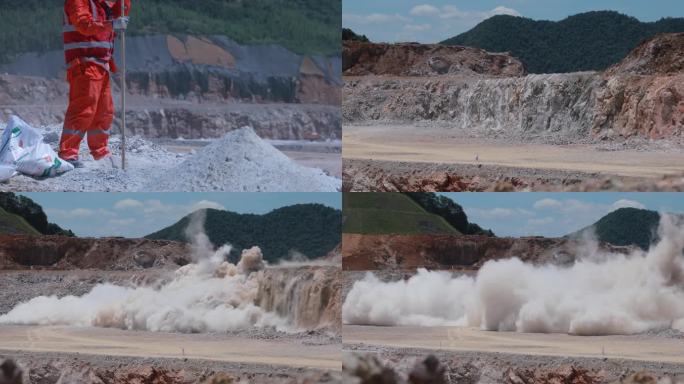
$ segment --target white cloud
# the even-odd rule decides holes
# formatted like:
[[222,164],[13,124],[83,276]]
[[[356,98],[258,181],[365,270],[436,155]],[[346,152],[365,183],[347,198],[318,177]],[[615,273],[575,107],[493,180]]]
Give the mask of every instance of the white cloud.
[[413,7],[410,12],[410,15],[415,16],[433,16],[438,15],[441,11],[436,7],[432,5],[428,4],[422,4]]
[[519,12],[514,9],[503,6],[498,6],[490,10],[481,11],[475,10],[463,10],[455,6],[449,5],[444,6],[440,9],[426,4],[426,5],[415,7],[412,11],[421,6],[416,13],[411,13],[416,16],[427,16],[438,17],[444,19],[455,19],[468,20],[477,23],[497,15],[522,16]]
[[562,206],[561,202],[555,199],[547,198],[546,198],[536,201],[533,206],[534,208],[539,210],[553,208],[557,208]]
[[344,23],[371,24],[398,22],[409,22],[412,20],[399,14],[391,14],[373,13],[371,14],[362,15],[360,14],[343,14]]
[[462,9],[452,5],[441,6],[428,3],[423,3],[414,6],[407,10],[405,14],[395,13],[371,13],[367,14],[353,13],[343,13],[343,25],[353,29],[358,33],[367,34],[371,40],[379,42],[415,41],[425,43],[435,43],[464,32],[472,28],[479,23],[495,15],[504,15],[522,16],[517,10],[502,5],[489,9]]
[[514,9],[503,6],[497,6],[497,7],[490,11],[490,18],[491,16],[500,15],[507,15],[520,17],[522,14],[516,10]]
[[116,214],[107,210],[103,209],[73,208],[75,209],[68,210],[56,208],[46,208],[45,211],[50,221],[59,220],[59,219],[64,220],[79,219],[88,218],[96,216],[116,216]]
[[138,200],[132,199],[126,199],[118,201],[114,204],[114,208],[119,210],[130,209],[135,209],[144,207],[144,203]]
[[527,210],[519,208],[500,208],[495,208],[487,209],[475,208],[467,209],[467,214],[476,218],[487,220],[499,219],[512,218],[510,217],[530,216],[534,214]]
[[225,206],[219,203],[211,201],[206,200],[202,200],[191,205],[189,211],[193,212],[197,210],[204,209],[209,209],[226,210]]
[[645,205],[636,201],[625,199],[620,199],[612,204],[611,207],[611,212],[618,209],[623,208],[631,208],[646,209]]

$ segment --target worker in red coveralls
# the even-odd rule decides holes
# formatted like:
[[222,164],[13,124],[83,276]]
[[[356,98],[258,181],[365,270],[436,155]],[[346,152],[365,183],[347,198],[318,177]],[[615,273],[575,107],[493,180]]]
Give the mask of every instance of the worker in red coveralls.
[[[84,166],[79,160],[79,147],[82,140],[86,135],[90,152],[95,160],[105,160],[107,164],[116,167],[116,163],[107,145],[114,116],[114,107],[111,92],[111,73],[117,72],[113,57],[115,36],[115,30],[126,30],[131,0],[65,0],[63,30],[64,50],[67,67],[67,79],[70,85],[69,102],[60,143],[59,156],[79,168]],[[121,2],[125,1],[125,9],[122,16]]]

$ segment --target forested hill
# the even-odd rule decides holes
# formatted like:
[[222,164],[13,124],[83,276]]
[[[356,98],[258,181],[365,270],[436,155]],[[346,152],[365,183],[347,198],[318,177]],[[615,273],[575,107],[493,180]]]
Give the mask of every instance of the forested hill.
[[449,45],[460,45],[478,47],[493,52],[510,52],[516,57],[521,59],[530,73],[558,73],[605,69],[621,60],[642,41],[660,33],[684,32],[684,18],[667,18],[654,22],[641,22],[637,19],[612,11],[595,11],[572,16],[558,22],[548,21],[537,21],[527,18],[503,15],[495,16],[482,22],[471,30],[441,43]]
[[[340,54],[341,0],[157,0],[133,0],[130,33],[134,35],[162,33],[200,35],[224,35],[242,44],[277,43],[299,54]],[[2,0],[2,22],[0,26],[0,63],[19,53],[54,49],[62,46],[61,28],[64,0]]]
[[659,212],[642,209],[630,208],[621,208],[610,213],[603,217],[594,224],[568,236],[580,236],[586,231],[593,231],[598,241],[620,246],[636,245],[644,250],[646,250],[658,240],[657,232],[660,220]]
[[[254,246],[259,246],[262,250],[265,259],[273,263],[289,256],[291,251],[297,251],[312,259],[325,256],[341,243],[341,211],[319,204],[301,204],[280,208],[264,215],[247,214],[211,209],[206,210],[205,232],[214,245],[219,246],[229,243],[233,246],[231,261],[237,261],[242,250]],[[187,242],[186,229],[190,222],[191,214],[176,223],[146,237],[150,239]]]

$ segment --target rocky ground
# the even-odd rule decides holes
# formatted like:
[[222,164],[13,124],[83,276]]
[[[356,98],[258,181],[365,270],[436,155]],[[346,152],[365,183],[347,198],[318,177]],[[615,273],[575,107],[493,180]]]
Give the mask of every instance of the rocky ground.
[[396,384],[409,382],[413,384],[442,383],[500,383],[513,384],[556,383],[579,384],[618,383],[680,383],[684,378],[684,369],[681,365],[643,362],[620,359],[562,358],[546,356],[522,355],[476,352],[447,352],[443,351],[406,348],[398,349],[378,346],[358,345],[344,345],[343,369],[344,381],[351,383],[371,383]]
[[[84,192],[103,191],[107,192],[126,191],[227,191],[238,192],[261,191],[339,191],[342,181],[327,174],[323,170],[300,165],[268,143],[257,136],[253,129],[245,127],[189,152],[173,152],[139,136],[126,138],[126,170],[115,168],[105,161],[94,161],[89,154],[85,139],[82,144],[80,157],[86,167],[56,177],[41,180],[19,174],[0,186],[0,191],[63,191]],[[60,125],[36,128],[44,135],[44,141],[56,149],[59,141]],[[121,144],[120,137],[115,136],[110,139],[110,146],[115,158],[115,164],[120,167]],[[313,164],[310,159],[306,165]]]
[[230,364],[208,360],[190,360],[186,358],[169,359],[116,356],[102,356],[77,353],[66,354],[0,351],[0,362],[4,357],[17,365],[23,381],[0,381],[4,384],[158,384],[224,384],[242,382],[274,384],[342,383],[340,372],[248,364]]
[[537,191],[580,192],[609,191],[673,192],[684,191],[684,174],[658,177],[633,177],[548,169],[528,168],[520,168],[491,165],[456,164],[384,161],[364,159],[343,159],[343,191],[348,192],[507,192]]

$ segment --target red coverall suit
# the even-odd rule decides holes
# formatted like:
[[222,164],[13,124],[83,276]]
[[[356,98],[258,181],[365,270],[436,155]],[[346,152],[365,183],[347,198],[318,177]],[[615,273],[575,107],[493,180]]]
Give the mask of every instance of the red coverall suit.
[[125,1],[125,15],[129,14],[130,0],[107,1],[103,0],[65,0],[63,32],[65,58],[67,65],[67,79],[70,85],[69,102],[60,143],[59,156],[66,160],[78,160],[80,143],[87,133],[89,150],[96,161],[110,154],[108,147],[109,132],[114,116],[114,110],[110,82],[110,72],[116,71],[113,59],[115,33],[112,24],[112,20],[121,16],[121,1]]

